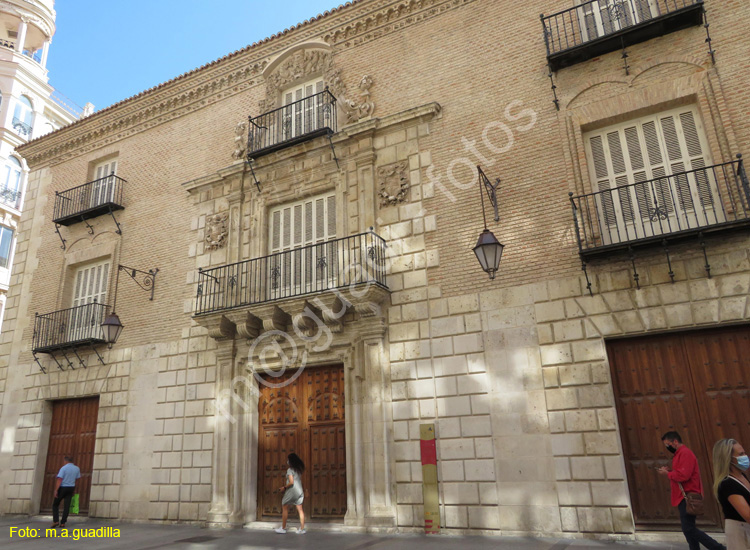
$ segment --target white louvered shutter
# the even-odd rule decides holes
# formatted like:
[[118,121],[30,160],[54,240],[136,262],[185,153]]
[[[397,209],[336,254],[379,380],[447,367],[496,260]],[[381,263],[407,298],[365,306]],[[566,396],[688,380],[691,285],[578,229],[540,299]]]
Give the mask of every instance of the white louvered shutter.
[[109,262],[105,261],[83,267],[77,269],[74,285],[73,303],[72,306],[75,307],[95,302],[102,304],[106,304],[106,299],[109,269]]
[[335,194],[331,193],[275,208],[270,213],[270,254],[280,254],[272,258],[272,268],[278,265],[280,272],[276,289],[283,293],[298,293],[302,285],[313,285],[317,288],[336,271],[336,245],[328,242],[336,238]]
[[91,192],[90,206],[94,207],[114,201],[114,196],[115,180],[112,176],[116,174],[117,166],[117,160],[113,159],[97,165],[94,170],[94,180]]
[[596,0],[592,2],[588,0],[577,0],[581,7],[577,10],[581,27],[582,41],[592,40],[618,31],[624,28],[637,24],[652,18],[653,8],[651,4],[657,0]]
[[322,78],[318,78],[290,88],[284,91],[284,105],[289,107],[285,111],[285,117],[288,117],[286,139],[300,136],[320,128],[317,119],[320,114],[319,104],[321,100],[315,94],[323,91],[325,86]]
[[678,221],[695,215],[696,204],[700,204],[702,217],[707,207],[712,209],[717,196],[716,184],[708,179],[709,173],[705,171],[683,174],[710,165],[706,156],[707,146],[695,108],[685,107],[646,117],[585,134],[591,177],[597,191],[601,191],[598,207],[601,213],[601,223],[608,226],[648,223],[657,223],[671,217],[678,217]]

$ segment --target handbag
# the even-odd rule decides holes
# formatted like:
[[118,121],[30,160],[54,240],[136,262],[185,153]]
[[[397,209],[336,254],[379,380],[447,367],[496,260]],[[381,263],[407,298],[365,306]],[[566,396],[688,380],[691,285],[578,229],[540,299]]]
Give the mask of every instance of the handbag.
[[71,504],[69,512],[71,514],[79,514],[79,494],[74,494],[71,500]]
[[699,493],[689,492],[691,493],[686,493],[681,483],[678,483],[683,496],[686,502],[686,513],[695,516],[701,516],[705,512],[703,496]]

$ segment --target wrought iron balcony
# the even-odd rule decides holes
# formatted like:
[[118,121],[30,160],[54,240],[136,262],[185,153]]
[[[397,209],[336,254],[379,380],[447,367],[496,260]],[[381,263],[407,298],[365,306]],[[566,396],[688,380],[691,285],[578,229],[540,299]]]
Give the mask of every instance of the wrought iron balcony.
[[110,305],[92,303],[44,314],[36,314],[33,336],[32,349],[33,353],[49,353],[85,346],[93,346],[105,342],[102,332],[101,325],[109,311]]
[[334,134],[337,130],[336,98],[326,89],[322,92],[318,93],[255,117],[250,117],[247,156],[252,159],[319,136]]
[[124,208],[122,199],[123,185],[126,181],[116,175],[112,174],[62,192],[56,192],[53,217],[53,222],[59,225],[68,226],[84,220],[92,218]]
[[678,173],[671,175],[578,196],[570,194],[580,255],[585,258],[615,250],[626,249],[750,225],[750,185],[740,154],[738,160]]
[[8,187],[2,187],[0,190],[0,200],[6,204],[15,208],[18,204],[18,202],[22,194],[20,190],[12,189]]
[[240,307],[349,287],[371,284],[386,288],[386,242],[372,231],[290,250],[225,266],[199,271],[197,297],[196,316]]
[[703,20],[704,0],[591,0],[551,15],[542,17],[549,64],[553,71],[659,36],[701,24]]
[[13,127],[18,134],[26,137],[30,137],[32,130],[32,126],[31,126],[20,119],[14,116],[12,123]]

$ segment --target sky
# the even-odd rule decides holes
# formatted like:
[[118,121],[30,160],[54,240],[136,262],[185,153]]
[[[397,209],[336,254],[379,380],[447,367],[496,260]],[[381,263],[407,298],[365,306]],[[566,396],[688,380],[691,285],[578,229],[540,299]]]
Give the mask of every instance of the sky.
[[342,4],[344,0],[149,0],[56,0],[56,32],[51,43],[47,65],[50,84],[59,92],[81,107],[88,102],[94,103],[97,111],[244,47]]

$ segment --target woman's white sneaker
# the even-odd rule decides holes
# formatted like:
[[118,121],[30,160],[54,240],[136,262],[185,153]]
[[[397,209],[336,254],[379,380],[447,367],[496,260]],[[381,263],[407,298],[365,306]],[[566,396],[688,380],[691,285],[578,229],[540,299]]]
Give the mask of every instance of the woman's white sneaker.
[[279,534],[286,534],[287,530],[281,527],[280,527],[275,529],[275,532]]
[[306,530],[304,529],[298,529],[297,532],[297,534],[306,534]]

